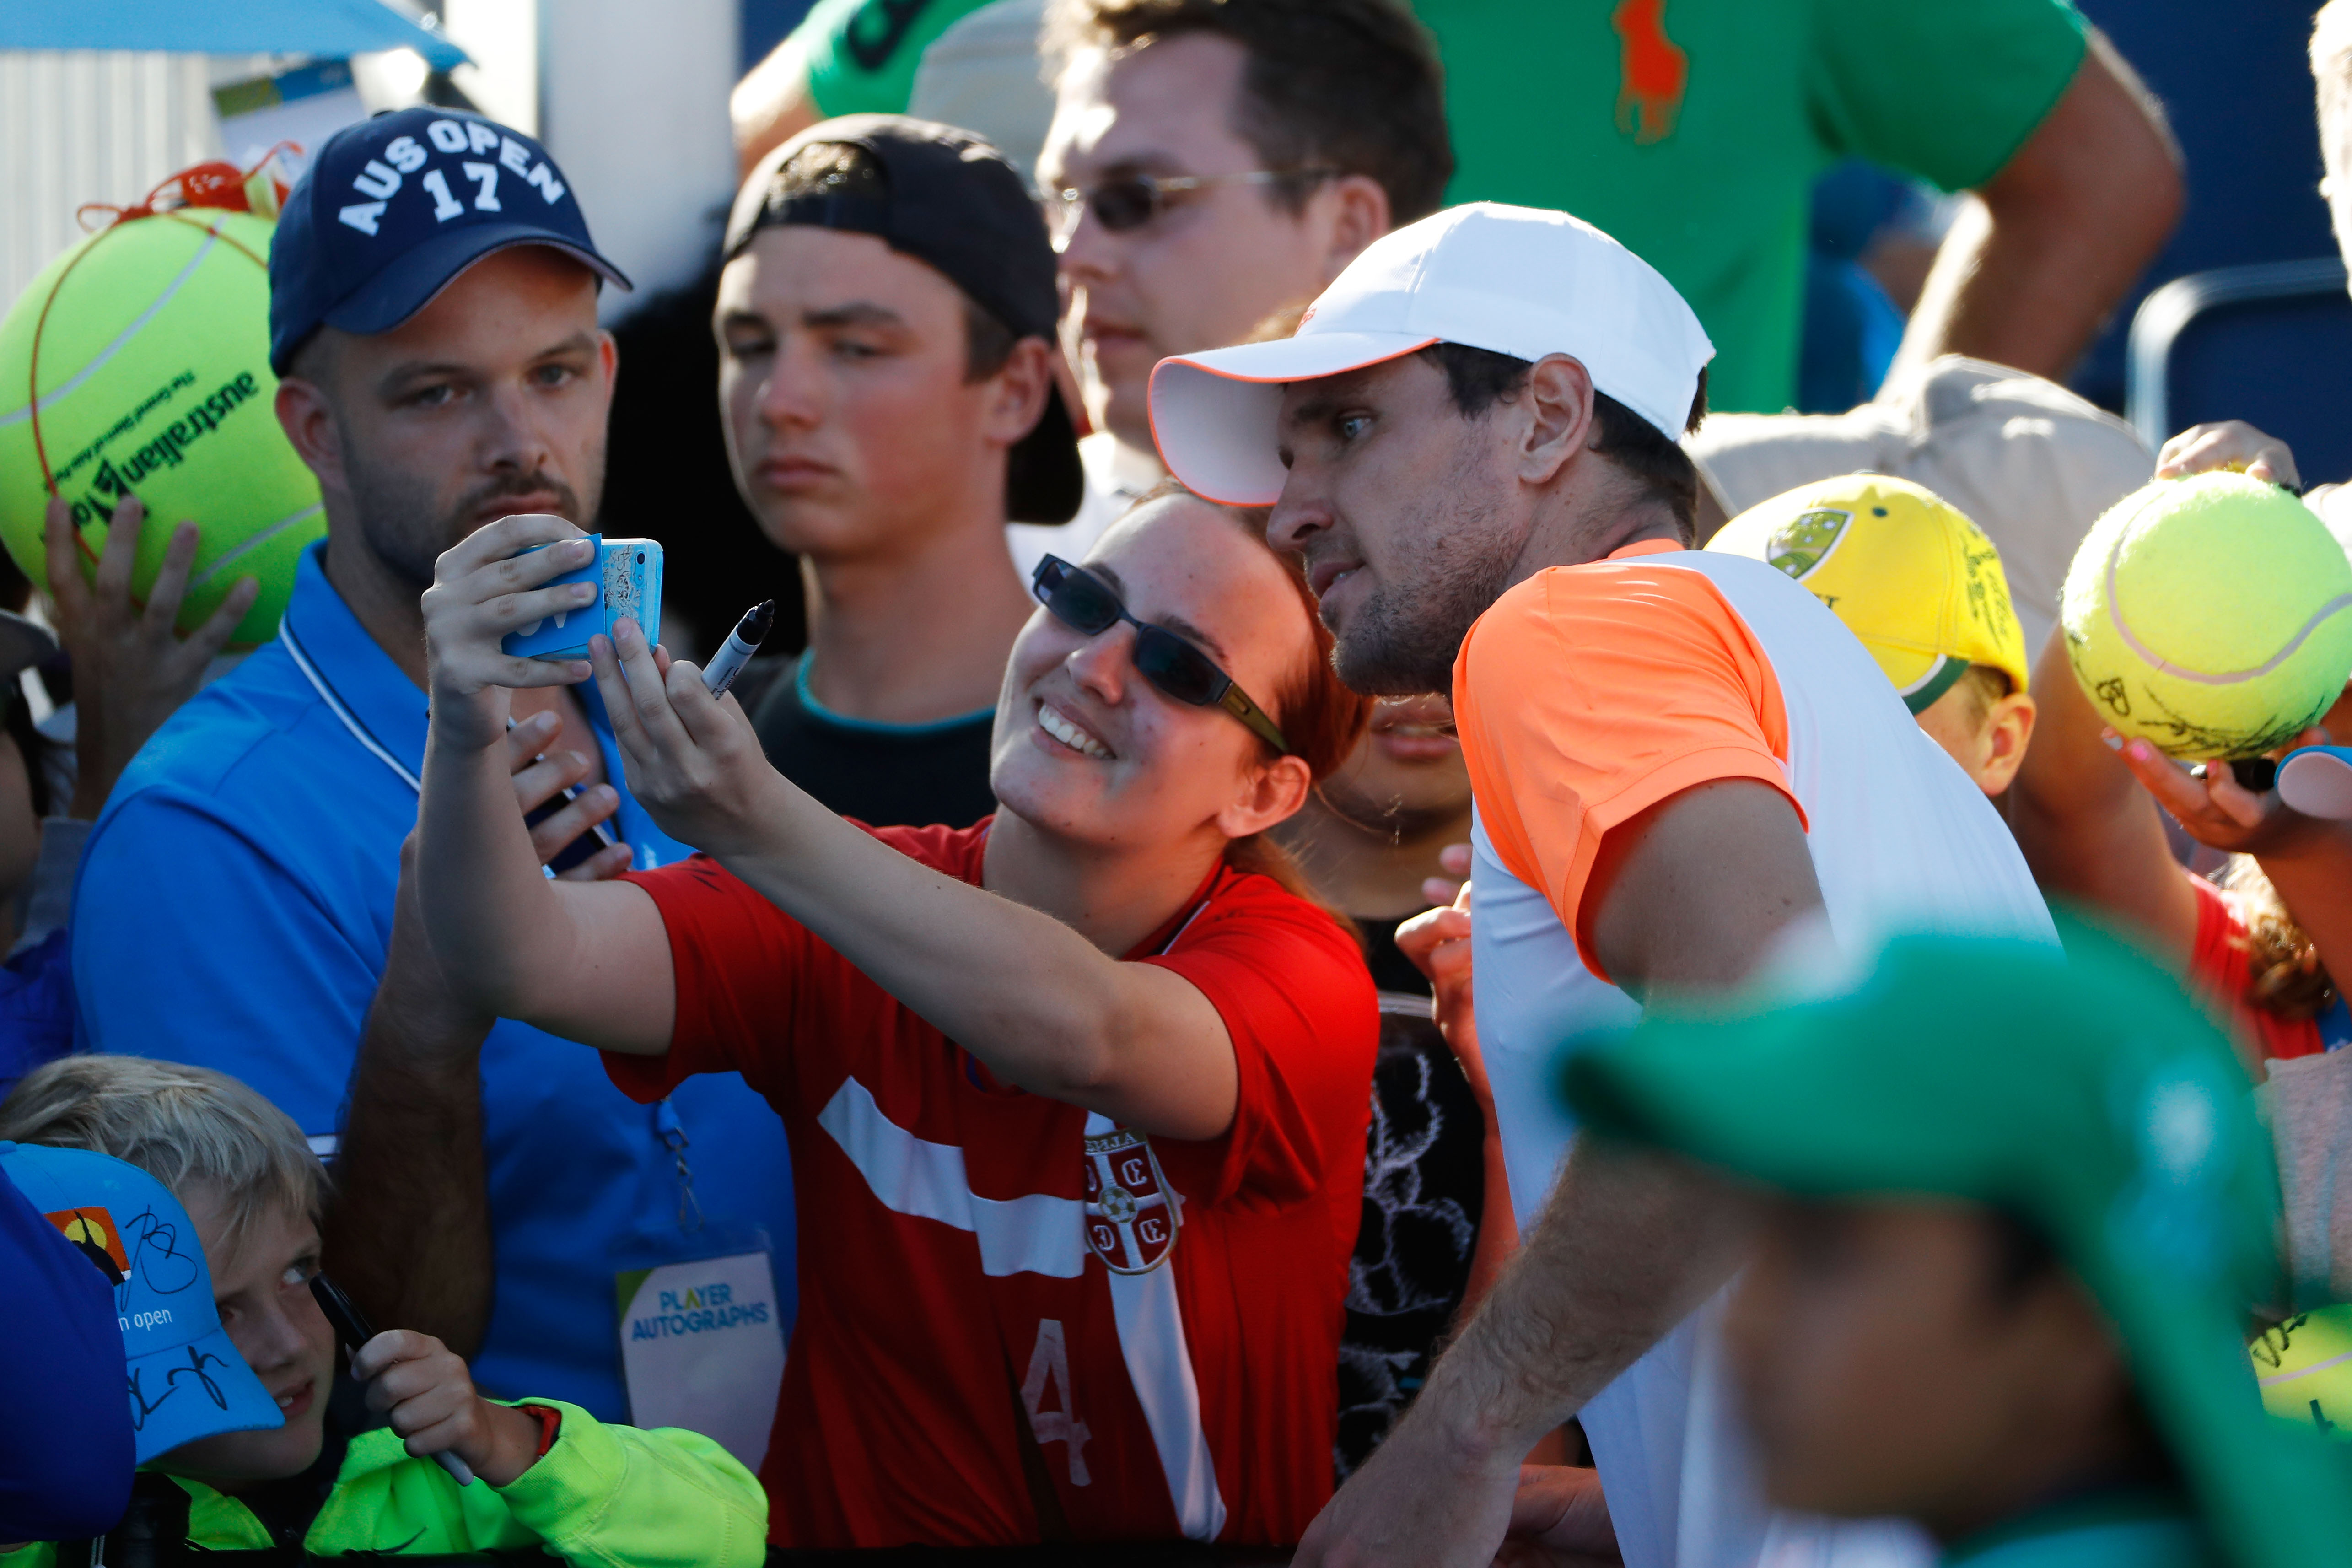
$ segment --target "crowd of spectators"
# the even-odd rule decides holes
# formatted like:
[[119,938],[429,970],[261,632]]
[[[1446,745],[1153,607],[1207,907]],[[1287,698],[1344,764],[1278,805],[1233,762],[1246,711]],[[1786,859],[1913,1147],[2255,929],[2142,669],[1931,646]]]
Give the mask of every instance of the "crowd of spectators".
[[[705,1563],[867,1548],[1280,1548],[1303,1564],[2207,1563],[2352,1561],[2340,1453],[2267,1415],[2254,1367],[2333,1366],[2352,1267],[2336,1216],[2352,1061],[2352,825],[2302,815],[2229,758],[2192,769],[2110,729],[2075,681],[2058,604],[2068,561],[2099,513],[2143,484],[2231,467],[2302,493],[2291,451],[2242,424],[2186,431],[2161,451],[2058,384],[2177,222],[2183,185],[2160,106],[2067,0],[1500,6],[1462,0],[823,0],[733,96],[741,183],[706,280],[610,331],[593,216],[534,140],[458,107],[379,114],[315,148],[276,222],[266,322],[278,425],[324,500],[275,638],[224,658],[254,589],[175,633],[203,525],[122,505],[96,552],[52,502],[44,589],[0,607],[0,1249],[16,1420],[0,1450],[0,1564],[33,1568],[236,1550]],[[1810,194],[1844,159],[1953,194],[1956,216],[1873,351],[1871,402],[1798,415]],[[510,636],[596,604],[594,533],[660,539],[675,592],[662,637],[625,617],[554,658],[509,652]],[[362,224],[343,197],[497,143],[545,175],[501,209],[396,179]],[[2311,46],[2336,211],[2347,207],[2352,0],[2332,0]],[[667,508],[650,430],[726,455],[728,506]],[[785,630],[729,685],[704,679],[733,610],[772,595]],[[2352,1416],[2352,1380],[2287,1402],[2323,1435]],[[659,393],[619,404],[638,342],[660,360]],[[2352,686],[2302,742],[2352,732]]]

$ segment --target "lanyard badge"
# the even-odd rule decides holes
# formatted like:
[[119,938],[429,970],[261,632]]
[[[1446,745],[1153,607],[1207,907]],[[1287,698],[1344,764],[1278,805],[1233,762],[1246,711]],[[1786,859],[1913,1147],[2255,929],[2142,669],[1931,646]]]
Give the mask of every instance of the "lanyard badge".
[[615,1278],[621,1359],[632,1424],[640,1427],[677,1426],[704,1434],[755,1472],[766,1452],[785,1360],[784,1317],[776,1289],[768,1237],[758,1226],[706,1219],[696,1195],[688,1154],[690,1142],[672,1102],[666,1098],[655,1107],[656,1131],[673,1157],[677,1188],[677,1227],[673,1237],[642,1238],[640,1257],[646,1266],[622,1269]]
[[1159,1268],[1171,1254],[1181,1223],[1180,1202],[1166,1181],[1147,1137],[1114,1124],[1094,1131],[1092,1124],[1105,1120],[1096,1116],[1084,1138],[1085,1190],[1083,1227],[1088,1247],[1114,1275],[1141,1275]]

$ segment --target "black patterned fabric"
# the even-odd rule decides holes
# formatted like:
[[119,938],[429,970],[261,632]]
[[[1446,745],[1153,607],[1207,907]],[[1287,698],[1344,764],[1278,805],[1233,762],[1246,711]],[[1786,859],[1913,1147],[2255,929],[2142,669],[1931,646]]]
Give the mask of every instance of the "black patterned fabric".
[[1351,1264],[1339,1366],[1340,1412],[1335,1458],[1337,1475],[1344,1480],[1382,1439],[1425,1378],[1434,1350],[1452,1324],[1467,1280],[1484,1197],[1484,1119],[1465,1078],[1429,1016],[1429,998],[1383,991],[1381,1046],[1375,1069],[1361,1224]]

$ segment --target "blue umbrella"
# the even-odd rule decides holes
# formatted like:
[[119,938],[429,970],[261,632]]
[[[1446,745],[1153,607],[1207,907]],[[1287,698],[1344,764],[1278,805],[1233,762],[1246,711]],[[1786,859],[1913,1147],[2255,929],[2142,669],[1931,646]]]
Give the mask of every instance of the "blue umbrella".
[[8,0],[0,5],[0,50],[126,50],[223,54],[295,53],[338,58],[363,52],[410,47],[440,70],[468,61],[468,57],[447,39],[417,25],[380,0],[233,0],[213,5],[191,5],[183,0]]

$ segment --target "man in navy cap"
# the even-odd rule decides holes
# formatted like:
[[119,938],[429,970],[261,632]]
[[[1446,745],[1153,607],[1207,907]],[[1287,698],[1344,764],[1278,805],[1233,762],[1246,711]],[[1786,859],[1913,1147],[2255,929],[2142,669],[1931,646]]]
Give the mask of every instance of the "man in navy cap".
[[[443,550],[508,513],[551,512],[594,527],[616,351],[595,317],[599,286],[627,281],[596,249],[568,180],[535,141],[475,115],[423,108],[376,117],[329,140],[285,205],[271,252],[271,350],[280,424],[321,485],[329,535],[304,558],[278,637],[181,710],[126,773],[90,838],[75,911],[75,975],[93,1047],[189,1061],[240,1077],[279,1104],[328,1154],[350,1133],[341,1226],[364,1229],[349,1279],[377,1316],[419,1327],[470,1353],[484,1388],[539,1390],[621,1420],[647,1390],[625,1386],[615,1289],[670,1264],[708,1262],[746,1290],[782,1291],[761,1325],[773,1338],[789,1314],[792,1211],[784,1139],[772,1111],[731,1076],[641,1108],[612,1089],[593,1056],[530,1028],[451,1013],[425,950],[394,918],[401,844],[414,825],[426,719],[419,598]],[[625,793],[614,742],[592,694],[518,693],[513,751],[524,808],[581,787],[534,835],[549,861],[599,822],[617,839],[565,874],[595,877],[682,858]],[[714,1337],[715,1367],[670,1366],[661,1378],[772,1408],[782,1342],[717,1344]],[[664,1407],[664,1420],[714,1431],[730,1413]]]

